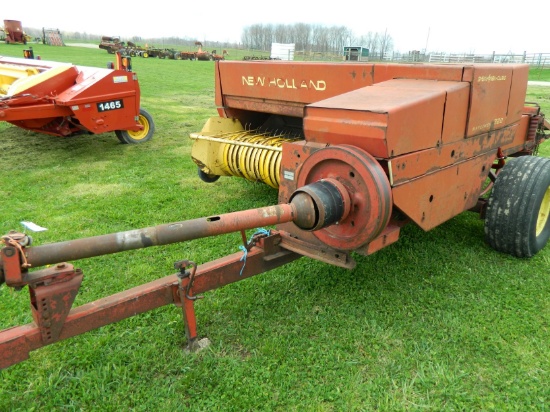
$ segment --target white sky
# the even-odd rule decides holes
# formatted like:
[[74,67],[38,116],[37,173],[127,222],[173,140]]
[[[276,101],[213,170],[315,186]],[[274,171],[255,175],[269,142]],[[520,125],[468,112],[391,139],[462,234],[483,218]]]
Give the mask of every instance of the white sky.
[[159,0],[153,2],[105,0],[83,1],[3,0],[0,9],[0,25],[5,19],[22,21],[23,28],[51,28],[102,35],[129,37],[163,37],[174,36],[199,40],[207,45],[209,41],[240,41],[243,27],[255,24],[283,24],[304,23],[328,26],[347,26],[358,37],[369,32],[386,32],[394,39],[394,51],[424,50],[444,52],[485,54],[490,53],[550,53],[550,37],[544,15],[540,15],[540,7],[525,3],[488,0],[464,0],[456,2],[425,0],[397,0],[384,2],[356,1],[320,1],[280,0],[270,1],[248,0],[173,1]]

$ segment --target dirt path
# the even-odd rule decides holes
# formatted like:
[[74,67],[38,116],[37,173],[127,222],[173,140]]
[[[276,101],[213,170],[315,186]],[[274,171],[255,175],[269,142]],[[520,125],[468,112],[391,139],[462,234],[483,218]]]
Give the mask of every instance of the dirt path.
[[96,44],[86,43],[66,43],[66,46],[86,47],[87,48],[96,48],[100,47]]

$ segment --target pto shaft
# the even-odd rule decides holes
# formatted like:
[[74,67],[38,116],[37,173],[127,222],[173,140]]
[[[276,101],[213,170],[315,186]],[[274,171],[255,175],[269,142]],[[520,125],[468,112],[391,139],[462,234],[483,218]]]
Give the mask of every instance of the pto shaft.
[[49,244],[26,248],[27,262],[34,267],[115,253],[154,246],[159,246],[228,233],[292,221],[296,213],[294,206],[290,204],[279,205],[242,211],[155,226],[151,227]]
[[[224,214],[174,223],[98,236],[23,248],[27,267],[36,267],[125,251],[169,244],[278,224],[293,222],[303,230],[317,230],[335,223],[345,218],[349,210],[349,196],[345,188],[337,180],[327,179],[304,187],[294,193],[290,203]],[[0,255],[0,284],[3,283],[5,267],[2,256],[13,246],[6,246]],[[9,244],[6,240],[10,235],[4,237],[4,243]]]

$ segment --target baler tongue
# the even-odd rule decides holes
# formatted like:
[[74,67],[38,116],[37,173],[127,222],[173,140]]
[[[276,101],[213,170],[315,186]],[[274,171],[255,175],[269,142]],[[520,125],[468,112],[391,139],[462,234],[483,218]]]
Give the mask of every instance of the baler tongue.
[[[278,233],[269,231],[261,239],[255,235],[243,245],[244,255],[239,258],[233,256],[199,267],[193,262],[185,260],[176,263],[175,267],[181,271],[178,277],[170,276],[111,297],[100,304],[95,302],[70,310],[83,278],[83,272],[62,261],[103,255],[152,246],[163,245],[227,233],[241,231],[245,241],[244,230],[266,225],[293,222],[305,230],[318,230],[336,223],[348,215],[350,208],[350,199],[346,189],[336,181],[325,180],[308,185],[295,193],[289,203],[162,225],[153,227],[40,246],[30,246],[31,240],[23,233],[11,232],[1,238],[5,246],[0,251],[0,282],[16,288],[29,287],[34,324],[0,331],[0,370],[28,358],[32,350],[136,314],[144,308],[150,309],[172,303],[183,306],[186,323],[186,330],[190,345],[197,341],[193,303],[199,293],[275,268],[298,258],[298,255],[281,247],[282,240]],[[54,267],[29,272],[27,269],[56,263]],[[240,272],[233,269],[244,258]],[[107,314],[117,307],[117,315],[113,317]],[[139,310],[135,305],[138,301],[143,305]],[[192,271],[186,271],[191,265]]]

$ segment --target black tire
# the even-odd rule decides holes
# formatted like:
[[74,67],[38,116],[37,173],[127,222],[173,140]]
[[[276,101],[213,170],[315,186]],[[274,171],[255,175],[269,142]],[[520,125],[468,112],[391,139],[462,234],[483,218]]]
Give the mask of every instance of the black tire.
[[128,144],[127,143],[124,139],[120,130],[115,130],[115,134],[119,141],[124,144]]
[[155,130],[155,125],[151,115],[144,109],[140,107],[139,121],[144,127],[144,129],[139,131],[121,130],[116,130],[115,133],[120,142],[126,144],[132,144],[143,143],[151,140],[154,134]]
[[201,180],[207,183],[212,183],[217,181],[220,177],[219,175],[211,175],[206,173],[199,168],[198,169],[198,175]]
[[531,257],[541,250],[547,243],[550,237],[550,159],[533,156],[525,156],[509,159],[498,175],[488,200],[485,218],[485,236],[489,245],[498,251],[520,257]]

